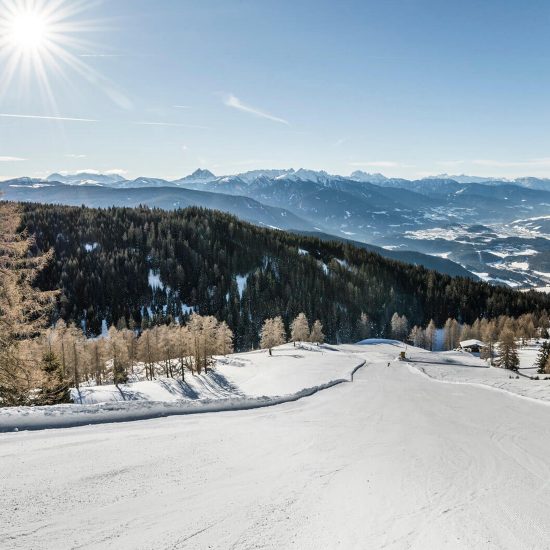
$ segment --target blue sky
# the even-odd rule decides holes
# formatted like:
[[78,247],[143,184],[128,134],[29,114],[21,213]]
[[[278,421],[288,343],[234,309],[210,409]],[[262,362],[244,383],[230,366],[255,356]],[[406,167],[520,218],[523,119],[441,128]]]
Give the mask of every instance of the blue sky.
[[[361,1],[173,0],[111,0],[83,2],[79,12],[74,1],[62,2],[58,10],[64,19],[57,28],[54,39],[69,56],[66,63],[57,49],[44,66],[51,92],[47,94],[32,65],[25,75],[21,66],[13,70],[13,79],[0,93],[0,178],[87,169],[124,171],[128,176],[182,177],[200,166],[221,175],[262,167],[323,169],[333,173],[348,174],[356,169],[412,178],[445,172],[514,177],[528,175],[550,177],[550,111],[548,107],[550,36],[550,4],[546,1],[500,1],[366,0]],[[30,0],[0,0],[17,10],[27,10]],[[0,54],[0,74],[8,67],[13,47]],[[40,12],[60,1],[34,0]],[[20,119],[19,115],[81,119],[85,120]],[[0,34],[9,32],[10,20],[0,22]]]

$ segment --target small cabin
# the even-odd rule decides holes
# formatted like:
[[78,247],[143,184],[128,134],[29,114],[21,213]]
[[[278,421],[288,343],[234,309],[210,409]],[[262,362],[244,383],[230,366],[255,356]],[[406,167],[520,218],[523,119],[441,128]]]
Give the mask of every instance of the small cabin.
[[480,353],[482,349],[487,348],[487,345],[481,341],[476,339],[468,339],[470,340],[460,341],[460,349],[467,352],[474,353]]

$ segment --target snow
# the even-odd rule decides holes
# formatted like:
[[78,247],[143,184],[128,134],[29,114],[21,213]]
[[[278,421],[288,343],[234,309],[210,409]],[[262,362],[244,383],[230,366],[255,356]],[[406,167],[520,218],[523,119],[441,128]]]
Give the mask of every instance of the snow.
[[520,286],[518,282],[490,276],[489,273],[470,271],[475,275],[485,282],[495,282],[505,284],[512,288],[516,288]]
[[237,275],[236,280],[238,288],[239,296],[242,298],[243,293],[246,287],[247,281],[247,276],[245,275]]
[[525,291],[534,290],[545,293],[550,293],[550,285],[547,285],[549,286],[531,288],[527,289],[525,289]]
[[195,307],[194,306],[190,306],[187,304],[182,303],[181,306],[182,313],[189,315],[193,313],[195,311]]
[[460,342],[460,346],[463,348],[474,347],[474,346],[485,347],[485,344],[481,341],[477,339],[469,339]]
[[[170,378],[162,378],[152,381],[144,380],[117,386],[111,385],[81,387],[80,391],[82,404],[133,401],[154,401],[173,402],[181,400],[198,400],[219,399],[229,397],[257,397],[293,394],[303,389],[320,385],[335,379],[340,379],[348,377],[357,364],[357,358],[352,354],[340,352],[329,346],[319,346],[305,343],[295,346],[288,344],[274,348],[272,357],[264,350],[216,357],[216,367],[207,374],[193,375],[186,373],[185,382]],[[176,362],[173,365],[177,372]]]
[[319,346],[312,344],[285,345],[274,348],[272,357],[264,350],[237,354],[217,358],[216,367],[207,374],[196,375],[186,374],[185,382],[169,378],[159,378],[153,381],[139,381],[121,385],[81,386],[78,392],[73,388],[72,397],[79,404],[39,407],[0,408],[0,432],[16,429],[38,429],[46,427],[58,427],[148,418],[172,414],[189,414],[199,412],[255,408],[293,400],[350,379],[354,370],[363,362],[356,354],[328,346]]
[[[371,345],[334,347],[333,357],[346,353],[367,364],[356,372],[353,383],[342,383],[306,398],[268,408],[158,418],[136,422],[6,434],[0,436],[0,526],[0,547],[13,549],[32,548],[200,549],[361,548],[497,550],[544,549],[550,539],[549,505],[550,407],[545,403],[474,383],[474,379],[492,379],[497,369],[486,368],[468,353],[431,353],[407,347],[408,362],[393,361],[402,344],[371,341]],[[447,377],[430,378],[437,369]],[[526,379],[525,384],[543,385]]]
[[320,260],[318,260],[318,264],[322,269],[325,274],[328,274],[330,270],[329,269],[328,265],[324,262]]
[[159,273],[154,271],[155,270],[149,270],[148,275],[148,281],[149,287],[153,290],[164,290],[164,286],[162,282],[161,283],[160,275]]
[[406,362],[410,367],[436,380],[458,384],[467,384],[500,390],[526,398],[543,401],[550,404],[550,380],[544,380],[545,376],[540,374],[540,380],[532,380],[526,377],[536,375],[536,371],[533,366],[538,350],[534,347],[520,349],[520,373],[527,375],[520,376],[513,372],[495,367],[490,367],[486,361],[480,359],[475,354],[453,351],[433,353],[416,348],[408,347],[407,357],[411,360]]
[[395,346],[401,347],[402,345],[401,341],[389,339],[373,338],[369,338],[358,342],[358,345],[372,345],[383,344]]
[[431,252],[430,255],[441,258],[448,259],[452,252],[448,251],[450,252],[445,252],[439,253]]
[[528,270],[529,268],[529,263],[527,262],[511,262],[509,265],[511,269]]

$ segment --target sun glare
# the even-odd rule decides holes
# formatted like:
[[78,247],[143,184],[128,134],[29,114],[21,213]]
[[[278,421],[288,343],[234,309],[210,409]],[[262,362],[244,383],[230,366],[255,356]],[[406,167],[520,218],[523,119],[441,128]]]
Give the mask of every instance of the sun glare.
[[96,47],[84,37],[97,30],[96,24],[81,20],[80,16],[94,2],[74,0],[0,0],[0,83],[0,98],[17,83],[22,92],[44,99],[49,107],[56,108],[54,83],[67,82],[72,72],[96,84],[104,84],[101,77],[82,61],[81,54]]
[[24,12],[15,15],[9,25],[11,28],[9,34],[9,39],[15,47],[25,51],[36,50],[44,46],[48,31],[48,27],[46,19],[43,15],[37,12]]

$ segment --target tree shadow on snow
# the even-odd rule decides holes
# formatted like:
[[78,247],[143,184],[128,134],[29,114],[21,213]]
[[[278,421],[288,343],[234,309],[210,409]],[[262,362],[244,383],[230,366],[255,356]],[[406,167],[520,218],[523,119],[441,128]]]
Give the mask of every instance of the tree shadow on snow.
[[414,363],[417,363],[429,365],[436,365],[444,367],[447,366],[453,366],[471,368],[480,368],[484,369],[490,367],[487,365],[479,365],[463,363],[452,359],[446,358],[445,362],[441,361],[427,361],[423,359],[418,360],[407,358],[407,361]]
[[236,385],[231,382],[222,374],[216,371],[209,370],[208,376],[219,388],[225,390],[228,394],[239,395],[243,395],[240,389]]
[[182,397],[190,399],[198,399],[199,395],[194,389],[185,382],[181,380],[174,380],[175,384],[170,383],[166,380],[161,379],[156,382],[167,391],[173,395],[181,398]]

